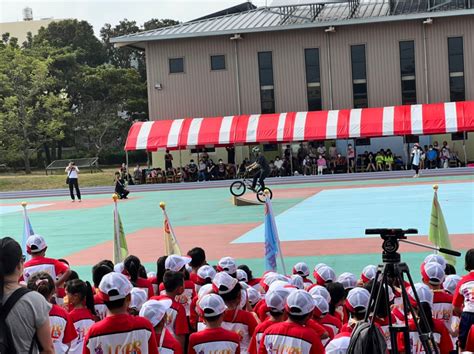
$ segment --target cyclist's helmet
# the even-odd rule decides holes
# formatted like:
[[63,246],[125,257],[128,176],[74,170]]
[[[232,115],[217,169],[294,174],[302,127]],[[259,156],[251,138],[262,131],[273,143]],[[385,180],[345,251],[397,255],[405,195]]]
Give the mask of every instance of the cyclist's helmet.
[[260,150],[259,146],[256,146],[252,148],[252,152],[255,154],[259,153],[260,151]]

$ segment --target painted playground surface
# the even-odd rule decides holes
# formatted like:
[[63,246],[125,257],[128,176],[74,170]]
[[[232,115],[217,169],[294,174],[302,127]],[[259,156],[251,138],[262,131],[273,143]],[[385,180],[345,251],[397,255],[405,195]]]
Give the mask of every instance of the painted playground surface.
[[[464,251],[474,246],[474,176],[469,176],[430,178],[315,183],[273,186],[274,196],[273,205],[287,271],[298,261],[306,261],[311,268],[320,261],[330,265],[339,273],[347,271],[359,274],[364,265],[381,263],[381,239],[377,236],[364,236],[364,229],[386,227],[417,228],[420,234],[409,238],[422,242],[427,242],[434,183],[439,184],[438,196],[451,237],[453,248]],[[140,257],[149,270],[155,270],[156,259],[163,254],[163,220],[159,202],[165,200],[169,217],[183,252],[195,246],[204,247],[211,265],[223,256],[231,256],[237,259],[239,264],[248,264],[257,276],[264,271],[263,252],[263,205],[233,206],[228,188],[202,189],[134,193],[130,199],[119,202],[119,210],[127,237],[129,252]],[[112,258],[113,206],[111,195],[85,196],[82,203],[72,203],[66,197],[33,198],[27,200],[29,217],[34,231],[47,239],[49,256],[67,259],[82,278],[90,279],[91,266],[103,259]],[[20,241],[23,229],[22,200],[0,200],[0,227],[2,236],[9,235]],[[401,244],[402,260],[408,262],[416,279],[420,279],[418,272],[420,262],[429,251],[411,245]],[[457,264],[458,271],[462,272],[464,262],[461,257]],[[254,199],[253,194],[245,198]]]

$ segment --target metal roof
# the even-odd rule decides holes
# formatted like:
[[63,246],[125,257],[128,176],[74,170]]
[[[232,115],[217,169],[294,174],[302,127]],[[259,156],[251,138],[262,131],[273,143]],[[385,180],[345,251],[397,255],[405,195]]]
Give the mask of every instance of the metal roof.
[[177,25],[113,38],[111,42],[120,45],[133,45],[144,47],[142,42],[186,38],[213,36],[241,33],[275,31],[330,26],[351,25],[355,24],[406,20],[430,17],[441,17],[461,15],[474,15],[474,8],[469,0],[353,0],[346,2],[340,2],[340,0],[326,0],[315,3],[296,5],[262,7],[239,13],[183,23]]

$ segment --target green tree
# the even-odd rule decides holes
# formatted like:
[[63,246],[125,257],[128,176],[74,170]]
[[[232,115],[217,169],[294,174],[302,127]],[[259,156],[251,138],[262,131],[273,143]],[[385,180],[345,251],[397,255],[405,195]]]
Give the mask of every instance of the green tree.
[[86,21],[79,21],[74,19],[51,22],[46,28],[42,27],[34,38],[34,45],[45,46],[61,49],[69,48],[75,53],[78,63],[93,66],[97,66],[103,64],[106,60],[106,55],[104,47],[98,38],[94,34],[93,27]]
[[98,156],[106,149],[122,147],[131,122],[140,112],[135,112],[136,102],[141,99],[146,91],[146,87],[136,70],[116,68],[110,65],[103,65],[96,68],[84,67],[80,79],[82,84],[80,90],[81,102],[77,109],[74,123],[76,134],[76,142],[83,142],[91,152]]
[[54,81],[48,69],[48,62],[32,55],[16,47],[9,45],[0,49],[0,147],[5,150],[16,151],[20,152],[22,156],[26,173],[31,173],[30,158],[43,144],[61,140],[64,138],[64,128],[71,115],[69,111],[67,93],[57,94],[51,91]]

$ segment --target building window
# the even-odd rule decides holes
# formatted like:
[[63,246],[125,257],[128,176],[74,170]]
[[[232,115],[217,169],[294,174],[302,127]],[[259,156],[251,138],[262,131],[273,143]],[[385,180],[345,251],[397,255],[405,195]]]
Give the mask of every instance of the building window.
[[184,71],[184,58],[170,58],[169,61],[169,73],[183,73]]
[[309,49],[305,49],[305,61],[306,77],[307,91],[308,111],[315,111],[322,109],[321,93],[320,74],[319,49],[315,48],[311,48]]
[[450,101],[465,101],[465,92],[464,69],[463,46],[463,37],[453,37],[448,39],[448,50],[449,70],[450,92]]
[[224,70],[226,69],[225,62],[225,55],[212,55],[211,58],[211,70],[213,71],[220,70]]
[[273,76],[272,52],[259,52],[258,55],[259,75],[260,85],[261,111],[262,114],[269,113],[275,113],[274,85]]
[[399,41],[400,59],[401,81],[402,105],[417,104],[416,91],[415,60],[414,41]]
[[351,48],[352,81],[353,85],[353,96],[354,108],[364,108],[368,107],[367,85],[366,70],[366,64],[365,45],[352,45]]

